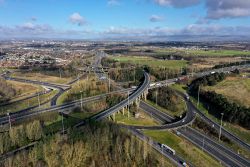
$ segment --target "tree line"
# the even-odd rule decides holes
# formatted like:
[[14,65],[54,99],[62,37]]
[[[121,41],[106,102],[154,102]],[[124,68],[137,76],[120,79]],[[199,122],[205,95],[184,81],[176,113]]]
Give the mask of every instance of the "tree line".
[[31,142],[36,141],[41,139],[43,135],[43,129],[41,125],[40,121],[34,121],[30,123],[29,123],[26,125],[21,125],[12,127],[9,131],[0,133],[0,153],[2,154],[15,149],[26,145],[30,143]]
[[9,167],[12,166],[29,166],[58,167],[64,166],[71,167],[92,167],[96,166],[111,167],[124,167],[139,166],[143,167],[152,166],[160,166],[160,159],[146,142],[139,140],[128,132],[114,124],[108,123],[91,123],[79,129],[71,130],[67,136],[63,136],[58,134],[45,140],[41,141],[31,149],[20,152],[2,162],[1,166]]
[[216,69],[226,67],[236,66],[239,65],[250,64],[250,60],[245,61],[235,62],[224,64],[219,64],[214,66],[213,68]]
[[[250,108],[245,107],[240,105],[233,102],[228,101],[228,99],[222,95],[217,93],[213,91],[208,91],[200,90],[199,94],[202,99],[211,105],[212,105],[215,110],[219,112],[215,113],[212,114],[218,118],[220,118],[220,113],[224,113],[224,120],[228,121],[229,122],[238,124],[243,127],[250,129]],[[202,77],[203,78],[198,78],[192,81],[190,85],[190,93],[195,96],[197,97],[197,94],[199,90],[199,87],[204,86],[212,86],[219,82],[223,81],[226,77],[227,76],[223,73],[217,73],[210,75]]]

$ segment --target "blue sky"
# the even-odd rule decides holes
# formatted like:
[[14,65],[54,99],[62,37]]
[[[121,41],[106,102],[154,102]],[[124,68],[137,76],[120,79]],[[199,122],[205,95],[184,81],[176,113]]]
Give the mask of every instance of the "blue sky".
[[0,38],[30,37],[63,38],[76,38],[83,39],[109,37],[138,36],[142,37],[145,36],[183,35],[231,35],[250,35],[250,0],[156,0],[66,0],[0,0]]

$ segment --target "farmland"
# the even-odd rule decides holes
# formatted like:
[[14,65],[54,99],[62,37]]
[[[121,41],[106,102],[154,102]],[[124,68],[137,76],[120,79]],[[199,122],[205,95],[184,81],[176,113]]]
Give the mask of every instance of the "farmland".
[[186,66],[188,62],[184,60],[161,60],[150,57],[138,56],[120,56],[118,57],[113,57],[113,59],[119,62],[125,62],[140,65],[147,65],[151,67],[160,67],[172,69],[179,69]]
[[187,50],[182,50],[166,49],[162,49],[155,52],[158,54],[168,54],[173,53],[185,56],[212,56],[219,57],[236,56],[250,56],[250,51],[246,51],[230,50],[191,50],[193,49]]

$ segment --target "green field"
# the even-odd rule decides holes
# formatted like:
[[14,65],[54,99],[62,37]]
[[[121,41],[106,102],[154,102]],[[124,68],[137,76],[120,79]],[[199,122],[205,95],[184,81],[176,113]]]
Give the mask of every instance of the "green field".
[[170,85],[169,87],[175,90],[179,91],[183,93],[186,93],[187,86],[182,84],[172,84],[174,85]]
[[112,57],[112,59],[113,59],[120,62],[125,62],[134,64],[143,65],[147,65],[151,67],[155,67],[160,68],[160,67],[164,68],[175,69],[180,69],[182,67],[188,66],[187,65],[188,62],[184,60],[161,60],[150,57],[138,56],[120,56],[118,57]]
[[224,95],[229,101],[237,103],[244,106],[250,107],[250,78],[234,77],[227,77],[225,80],[219,83],[214,86],[208,86],[204,88],[203,89],[211,91],[215,91],[216,93]]
[[179,155],[189,162],[190,162],[195,166],[209,167],[214,166],[212,167],[222,166],[219,162],[214,159],[209,155],[204,152],[195,146],[191,143],[168,131],[159,131],[147,130],[143,130],[144,134],[148,136],[161,143],[163,143],[174,149],[178,155]]
[[160,49],[162,50],[158,50],[155,52],[159,54],[163,54],[176,53],[185,56],[220,56],[224,57],[229,56],[250,56],[250,51],[246,51],[230,50],[184,50],[186,51],[182,50],[164,49]]

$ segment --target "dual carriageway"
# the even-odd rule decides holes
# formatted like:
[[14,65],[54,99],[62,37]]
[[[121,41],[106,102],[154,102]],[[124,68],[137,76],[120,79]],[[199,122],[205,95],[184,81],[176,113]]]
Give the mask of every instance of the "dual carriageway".
[[[162,125],[156,126],[130,126],[122,125],[122,127],[126,127],[134,134],[144,140],[148,139],[142,134],[140,130],[144,129],[159,130],[174,129],[174,131],[199,147],[203,149],[207,152],[212,155],[226,166],[250,166],[250,162],[249,161],[213,140],[191,128],[186,126],[189,124],[195,119],[196,114],[200,115],[202,119],[210,125],[212,124],[217,131],[220,126],[216,123],[208,118],[200,111],[186,98],[184,98],[188,109],[186,115],[182,119],[175,122],[170,116],[141,101],[139,107],[143,109],[146,113],[151,113],[155,119],[162,123]],[[171,79],[153,84],[150,87],[150,78],[148,74],[144,71],[144,82],[136,89],[123,89],[101,95],[86,98],[68,103],[58,106],[56,106],[55,98],[51,102],[52,106],[50,108],[29,112],[21,112],[13,113],[11,116],[13,120],[20,120],[37,115],[42,113],[49,112],[58,112],[59,109],[61,113],[62,112],[71,109],[81,103],[85,104],[86,103],[95,101],[99,100],[103,98],[107,95],[111,93],[118,92],[124,92],[122,93],[130,92],[129,97],[118,104],[112,107],[105,111],[98,113],[90,118],[97,121],[107,117],[127,106],[134,102],[144,94],[148,89],[173,84],[178,80],[176,79]],[[157,150],[169,158],[178,166],[180,166],[180,162],[184,162],[182,158],[165,151],[161,147],[158,142],[152,142],[148,144],[150,144]],[[223,128],[222,129],[222,135],[224,135],[247,149],[250,150],[250,146]],[[36,81],[25,80],[25,82],[47,86],[56,88],[62,90],[61,93],[66,90],[70,88],[65,85],[57,85]],[[212,70],[218,72],[226,72],[232,71],[238,68],[243,68],[245,67],[230,67],[222,69]],[[9,122],[8,117],[3,115],[0,119],[0,124],[5,124]],[[198,77],[208,75],[212,72],[210,71],[194,74]],[[18,81],[22,82],[24,81],[19,79],[7,77],[4,79],[9,79]],[[83,125],[86,122],[82,121],[77,126]],[[223,152],[217,150],[225,150]]]

